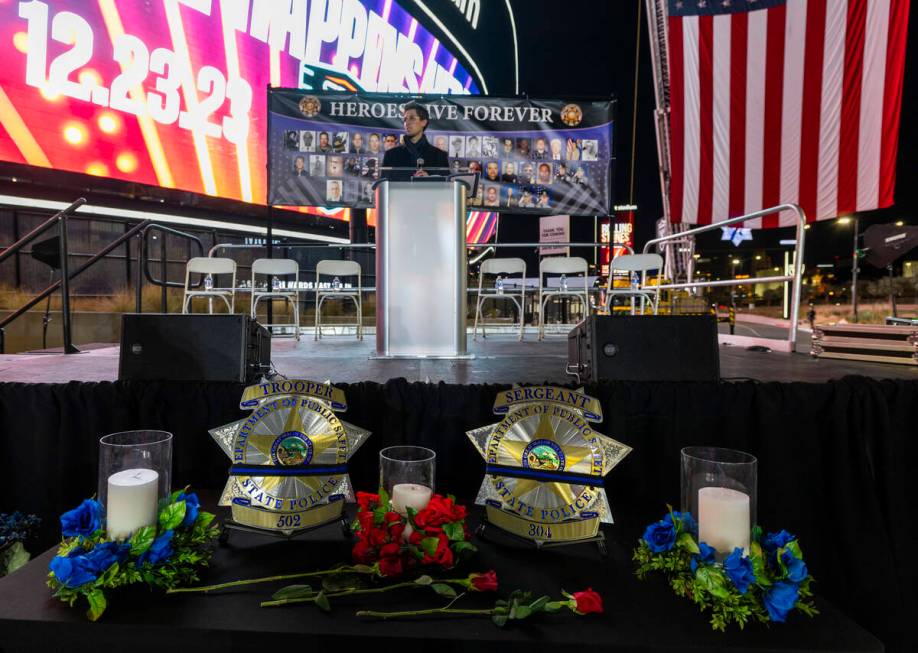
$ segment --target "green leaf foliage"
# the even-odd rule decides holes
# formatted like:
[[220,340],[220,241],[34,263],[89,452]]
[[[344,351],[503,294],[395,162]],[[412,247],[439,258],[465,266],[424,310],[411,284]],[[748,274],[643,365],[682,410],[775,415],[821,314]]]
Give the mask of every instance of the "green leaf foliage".
[[319,592],[316,596],[314,600],[315,605],[321,609],[326,612],[331,612],[331,606],[329,601],[324,592]]
[[451,542],[464,541],[465,537],[464,527],[461,521],[454,522],[443,524],[443,530]]
[[97,589],[85,594],[89,605],[87,616],[90,621],[97,621],[102,615],[107,607],[107,603],[103,590]]
[[439,543],[439,539],[435,537],[430,537],[424,538],[420,541],[420,547],[427,555],[432,556],[435,554]]
[[456,592],[450,585],[443,583],[432,583],[430,586],[433,591],[442,596],[449,598],[456,598]]
[[159,512],[159,522],[161,531],[174,529],[183,521],[186,510],[186,505],[184,501],[178,501],[168,505]]
[[131,550],[130,555],[138,557],[148,550],[155,538],[156,534],[156,528],[152,526],[145,526],[134,532],[130,539]]
[[302,584],[296,584],[284,587],[279,590],[272,595],[272,600],[281,600],[294,599],[309,598],[313,597],[316,593],[310,585]]
[[0,577],[10,574],[25,565],[30,560],[30,555],[21,541],[14,541],[13,543],[0,551]]
[[700,548],[690,533],[682,532],[677,538],[675,545],[693,554],[700,554]]

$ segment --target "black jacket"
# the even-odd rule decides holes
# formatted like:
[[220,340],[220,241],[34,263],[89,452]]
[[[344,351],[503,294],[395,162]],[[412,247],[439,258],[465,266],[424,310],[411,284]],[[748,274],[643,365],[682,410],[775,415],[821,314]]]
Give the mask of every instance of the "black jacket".
[[[413,143],[406,139],[402,138],[402,144],[385,152],[382,164],[383,168],[392,167],[405,167],[414,170],[421,168],[433,175],[444,174],[450,174],[448,169],[449,164],[447,152],[435,147],[429,143],[424,135],[417,143]],[[380,177],[394,181],[408,181],[412,176],[414,171],[396,171],[383,169],[381,172]],[[418,160],[423,160],[422,165],[418,165]],[[439,171],[435,168],[444,168]]]

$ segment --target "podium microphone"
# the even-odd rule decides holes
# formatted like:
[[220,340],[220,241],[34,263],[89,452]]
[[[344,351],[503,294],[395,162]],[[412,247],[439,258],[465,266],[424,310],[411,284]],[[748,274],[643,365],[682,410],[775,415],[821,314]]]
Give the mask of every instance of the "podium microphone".
[[418,158],[417,161],[417,169],[419,170],[423,167],[424,163],[424,159],[422,158]]

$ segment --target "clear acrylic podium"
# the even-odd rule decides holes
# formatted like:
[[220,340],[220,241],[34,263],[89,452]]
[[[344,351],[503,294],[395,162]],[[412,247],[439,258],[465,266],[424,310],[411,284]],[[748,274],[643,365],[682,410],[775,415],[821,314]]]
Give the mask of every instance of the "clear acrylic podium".
[[439,358],[467,358],[466,229],[466,199],[467,185],[459,181],[384,181],[376,184],[377,225],[376,230],[376,322],[376,357]]

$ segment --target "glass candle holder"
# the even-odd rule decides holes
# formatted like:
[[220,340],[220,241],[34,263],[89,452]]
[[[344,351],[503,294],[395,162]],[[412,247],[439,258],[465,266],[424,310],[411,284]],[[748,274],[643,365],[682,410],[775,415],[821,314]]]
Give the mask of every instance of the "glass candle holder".
[[98,485],[98,499],[105,510],[107,532],[111,539],[125,539],[138,528],[155,524],[157,519],[157,508],[159,500],[169,496],[171,488],[172,450],[172,434],[164,431],[143,430],[122,432],[106,435],[100,439]]
[[380,485],[388,494],[396,511],[403,515],[407,515],[407,509],[421,510],[426,507],[433,493],[435,485],[435,470],[436,454],[432,449],[416,446],[393,446],[380,450]]
[[685,447],[681,453],[681,497],[682,511],[691,513],[698,525],[698,540],[706,543],[717,551],[717,557],[720,561],[740,546],[748,556],[752,524],[756,524],[757,480],[757,459],[750,454],[737,450],[714,447]]

